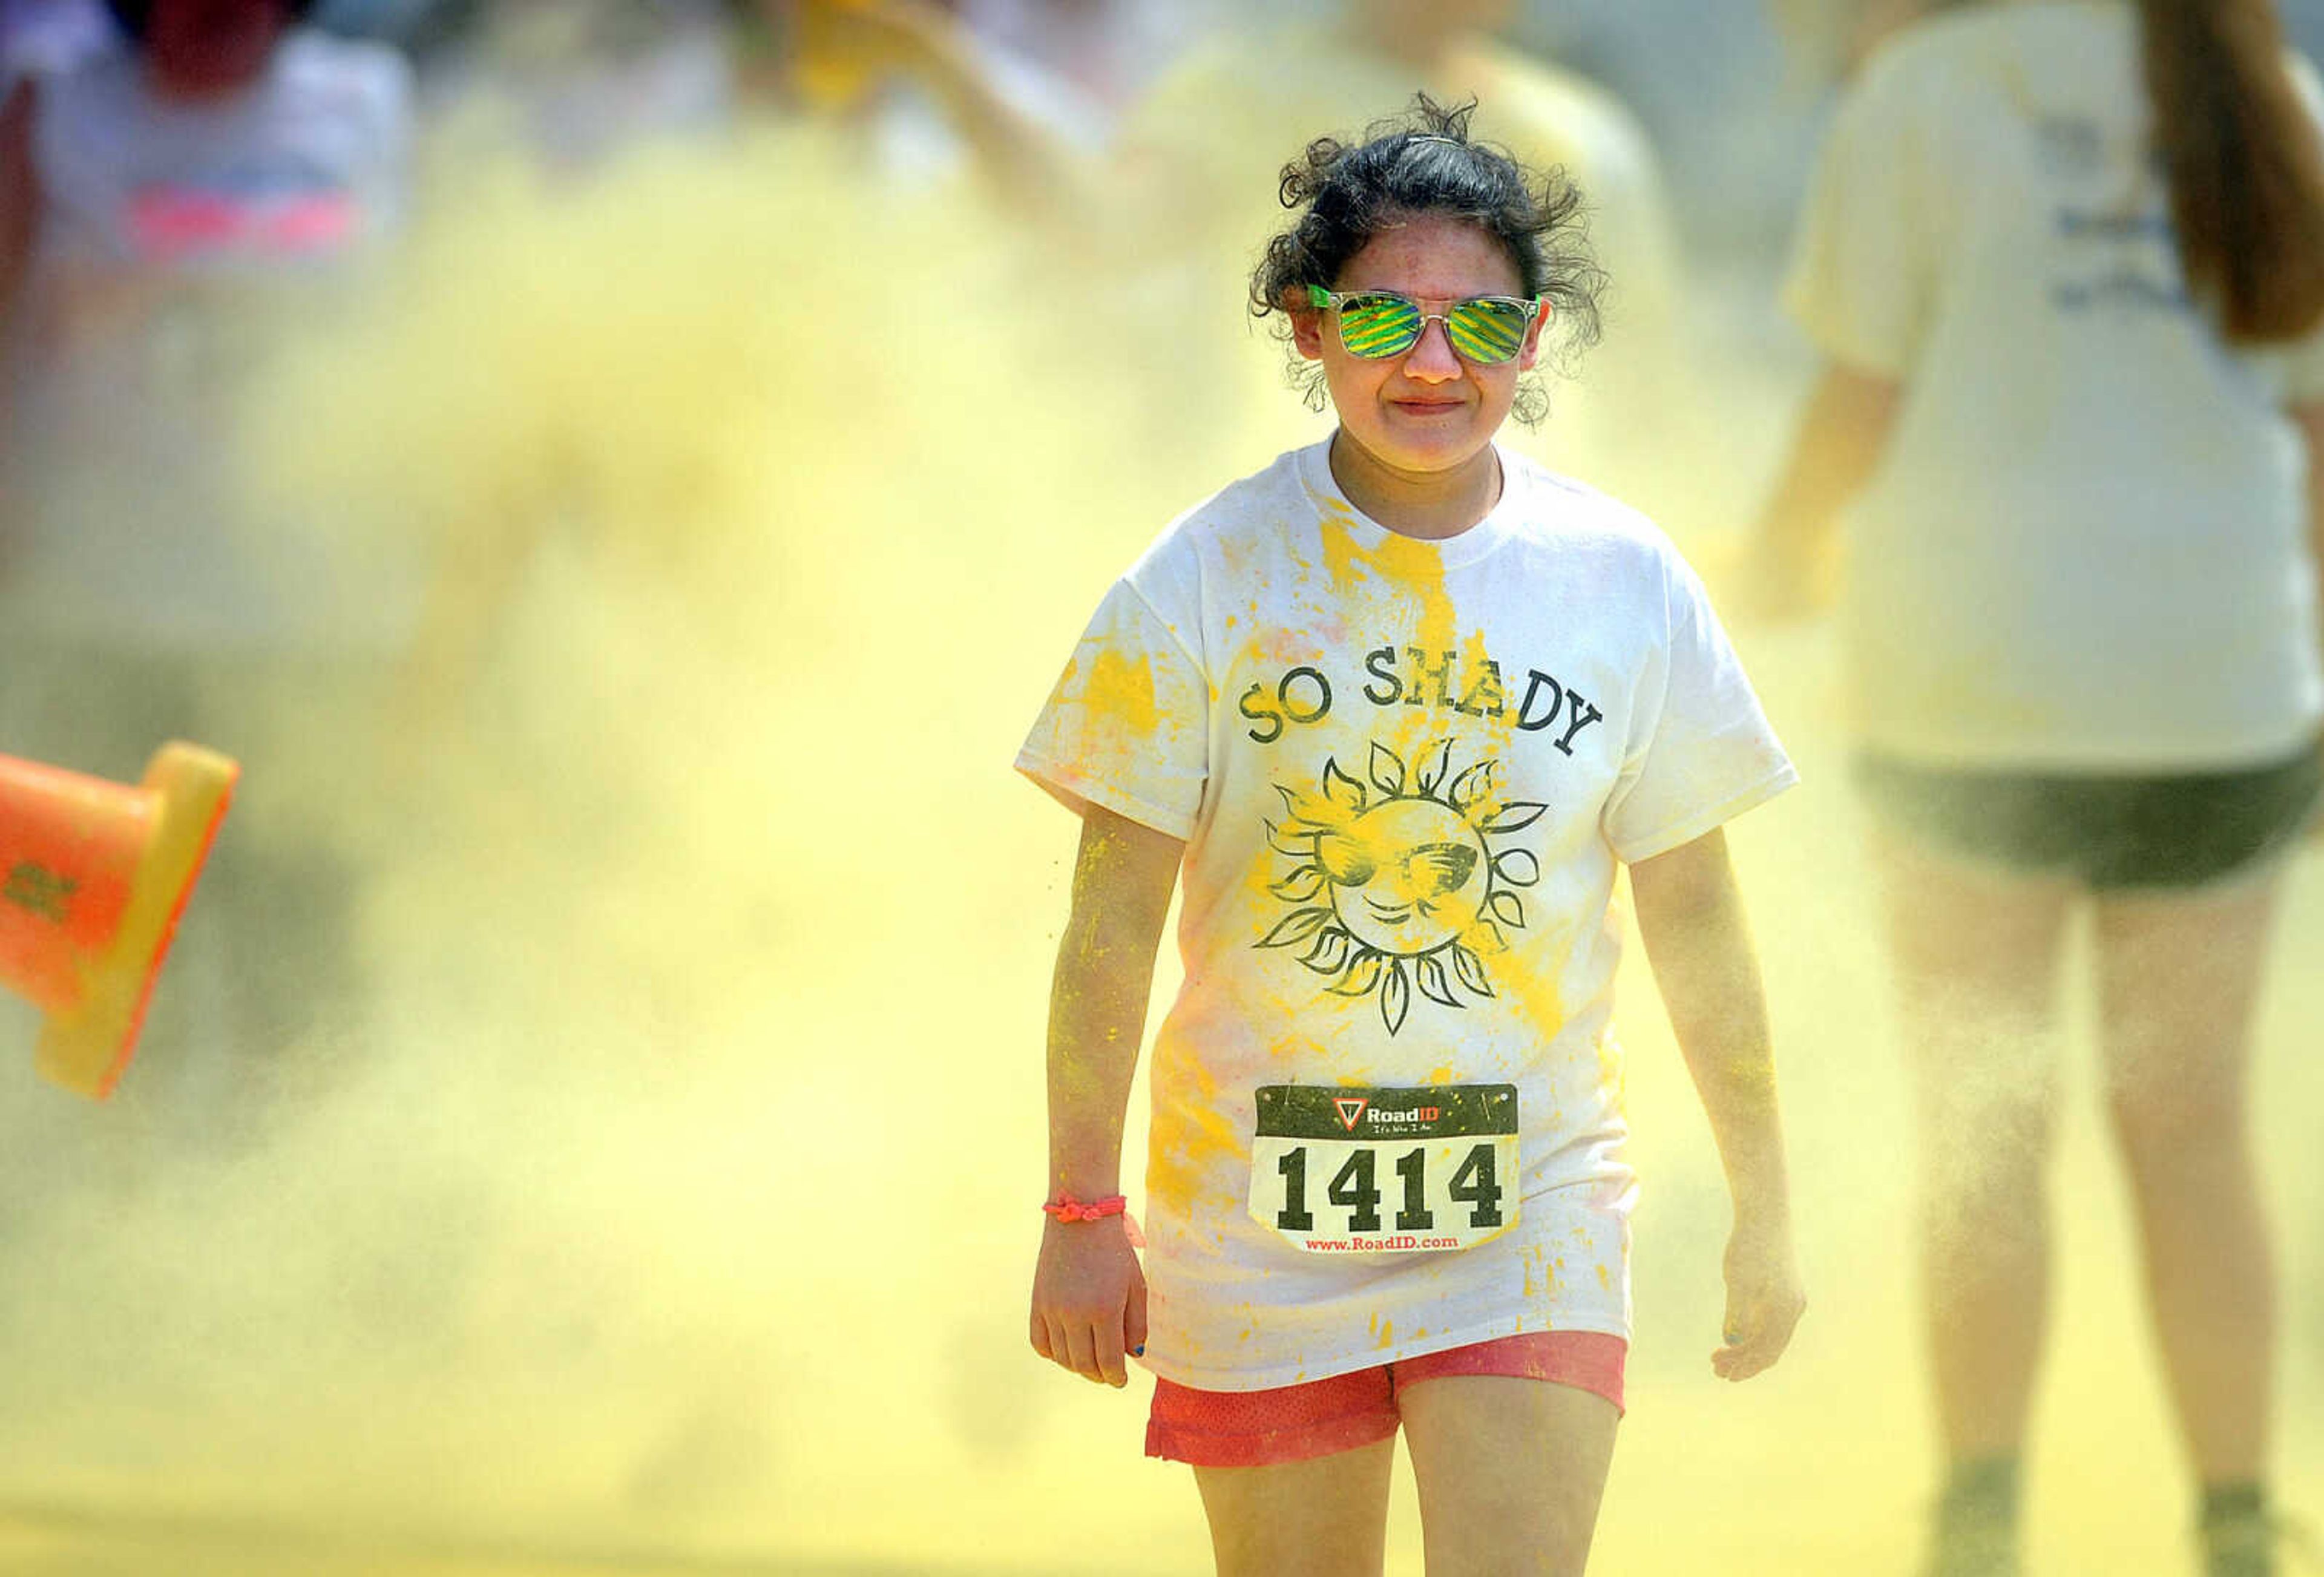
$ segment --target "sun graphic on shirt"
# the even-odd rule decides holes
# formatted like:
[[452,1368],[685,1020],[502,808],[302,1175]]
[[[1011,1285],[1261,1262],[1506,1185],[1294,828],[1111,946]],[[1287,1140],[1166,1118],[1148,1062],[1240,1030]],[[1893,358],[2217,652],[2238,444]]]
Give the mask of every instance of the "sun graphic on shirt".
[[1293,866],[1268,891],[1293,908],[1256,945],[1262,948],[1304,947],[1298,962],[1333,981],[1325,990],[1350,998],[1378,992],[1382,1019],[1391,1036],[1400,1030],[1415,991],[1447,1008],[1464,1008],[1463,991],[1472,998],[1494,996],[1481,956],[1505,948],[1508,930],[1525,926],[1525,908],[1517,890],[1539,881],[1539,861],[1526,848],[1494,848],[1489,840],[1528,827],[1547,810],[1541,803],[1501,799],[1494,788],[1498,763],[1488,759],[1452,774],[1453,739],[1425,749],[1416,770],[1388,745],[1374,742],[1364,782],[1326,759],[1318,792],[1276,786],[1289,813],[1282,824],[1265,824],[1269,845]]

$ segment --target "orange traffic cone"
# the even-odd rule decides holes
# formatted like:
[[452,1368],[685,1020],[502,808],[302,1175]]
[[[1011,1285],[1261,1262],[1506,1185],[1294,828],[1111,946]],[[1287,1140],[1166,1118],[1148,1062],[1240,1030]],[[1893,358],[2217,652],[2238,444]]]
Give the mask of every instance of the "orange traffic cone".
[[0,979],[47,1013],[36,1052],[40,1072],[65,1087],[100,1100],[110,1093],[130,1060],[155,979],[226,807],[240,767],[217,752],[173,741],[152,757],[142,787],[135,788],[0,755]]

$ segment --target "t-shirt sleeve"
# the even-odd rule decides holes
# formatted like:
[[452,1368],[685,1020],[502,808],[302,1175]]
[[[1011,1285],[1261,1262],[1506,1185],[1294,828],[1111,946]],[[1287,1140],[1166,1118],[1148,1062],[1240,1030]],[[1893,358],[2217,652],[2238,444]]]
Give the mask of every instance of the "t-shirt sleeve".
[[1936,290],[1929,226],[1939,204],[1932,171],[1919,155],[1920,136],[1898,77],[1877,63],[1842,99],[1817,158],[1783,294],[1785,309],[1821,351],[1849,367],[1897,378],[1906,375],[1916,358]]
[[1673,553],[1665,564],[1665,594],[1668,634],[1659,665],[1650,665],[1637,689],[1626,758],[1602,816],[1603,833],[1618,858],[1630,864],[1690,843],[1795,783],[1797,775],[1766,716],[1698,577]]
[[1201,663],[1182,636],[1127,578],[1112,586],[1084,632],[1017,757],[1016,767],[1078,814],[1092,803],[1182,841],[1193,835],[1208,779],[1210,687]]

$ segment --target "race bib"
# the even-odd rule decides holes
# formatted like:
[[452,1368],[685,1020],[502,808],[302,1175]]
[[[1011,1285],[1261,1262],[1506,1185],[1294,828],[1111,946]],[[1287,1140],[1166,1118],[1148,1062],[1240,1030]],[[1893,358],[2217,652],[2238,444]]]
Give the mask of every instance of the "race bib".
[[1517,1102],[1514,1084],[1480,1084],[1397,1089],[1281,1084],[1259,1088],[1249,1206],[1254,1219],[1310,1252],[1445,1251],[1470,1248],[1515,1225],[1518,1211]]

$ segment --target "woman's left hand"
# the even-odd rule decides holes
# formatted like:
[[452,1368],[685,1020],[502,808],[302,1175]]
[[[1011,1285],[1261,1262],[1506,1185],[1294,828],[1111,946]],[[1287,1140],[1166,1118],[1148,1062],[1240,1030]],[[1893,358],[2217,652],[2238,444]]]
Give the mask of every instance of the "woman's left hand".
[[1740,1222],[1730,1237],[1724,1261],[1727,1300],[1723,1343],[1711,1356],[1711,1366],[1718,1376],[1732,1381],[1745,1380],[1772,1366],[1784,1351],[1807,1305],[1788,1224]]

